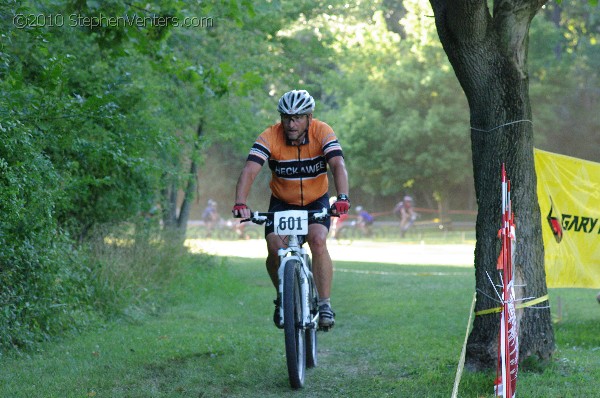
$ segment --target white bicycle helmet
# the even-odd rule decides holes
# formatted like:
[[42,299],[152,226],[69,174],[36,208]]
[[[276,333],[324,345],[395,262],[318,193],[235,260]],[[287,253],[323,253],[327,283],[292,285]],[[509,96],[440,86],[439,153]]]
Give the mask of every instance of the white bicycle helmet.
[[284,94],[280,99],[278,105],[278,111],[280,114],[295,115],[301,115],[313,113],[315,106],[314,98],[305,90],[293,90]]

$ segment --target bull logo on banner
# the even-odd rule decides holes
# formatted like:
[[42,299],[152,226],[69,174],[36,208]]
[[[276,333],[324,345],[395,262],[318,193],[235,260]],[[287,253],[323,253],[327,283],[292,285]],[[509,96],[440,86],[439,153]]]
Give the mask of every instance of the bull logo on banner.
[[563,230],[559,218],[553,215],[555,210],[551,195],[550,198],[551,206],[547,218],[548,222],[554,237],[557,243],[561,242],[563,235]]

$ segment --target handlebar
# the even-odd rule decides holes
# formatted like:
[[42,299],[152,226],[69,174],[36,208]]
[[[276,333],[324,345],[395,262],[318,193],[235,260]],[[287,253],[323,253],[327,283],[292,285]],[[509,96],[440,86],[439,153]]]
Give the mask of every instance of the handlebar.
[[[330,209],[324,207],[320,210],[308,210],[309,220],[321,220],[327,217],[339,217],[339,214],[335,213]],[[250,218],[245,219],[241,220],[242,223],[251,221],[256,224],[263,224],[268,220],[273,218],[273,215],[277,212],[261,212],[255,211]]]

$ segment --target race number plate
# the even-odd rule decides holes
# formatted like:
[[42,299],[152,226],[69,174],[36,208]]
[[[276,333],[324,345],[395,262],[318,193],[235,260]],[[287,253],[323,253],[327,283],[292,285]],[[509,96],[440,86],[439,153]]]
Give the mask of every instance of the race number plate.
[[308,235],[308,212],[304,210],[289,210],[287,211],[276,212],[274,216],[274,222],[275,232],[279,235]]

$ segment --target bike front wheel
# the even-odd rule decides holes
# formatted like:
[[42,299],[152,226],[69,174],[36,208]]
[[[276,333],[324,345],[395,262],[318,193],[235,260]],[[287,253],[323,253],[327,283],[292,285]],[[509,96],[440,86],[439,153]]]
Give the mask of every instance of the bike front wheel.
[[[317,331],[318,325],[314,325],[306,330],[306,368],[312,368],[317,366]],[[311,310],[311,317],[314,319],[318,313],[318,294],[313,279],[309,277],[309,307]],[[307,267],[312,271],[312,265],[310,256],[306,256]]]
[[306,332],[303,327],[301,294],[299,272],[301,265],[298,260],[291,260],[286,263],[284,271],[283,298],[284,326],[285,341],[287,365],[290,383],[292,388],[297,389],[303,387],[306,365]]

